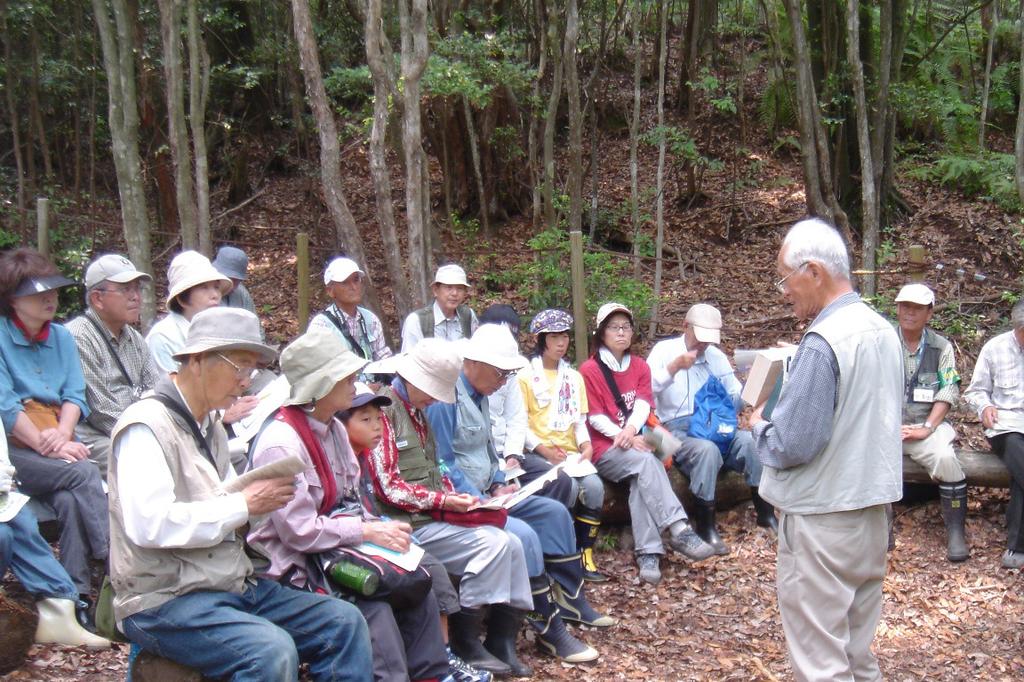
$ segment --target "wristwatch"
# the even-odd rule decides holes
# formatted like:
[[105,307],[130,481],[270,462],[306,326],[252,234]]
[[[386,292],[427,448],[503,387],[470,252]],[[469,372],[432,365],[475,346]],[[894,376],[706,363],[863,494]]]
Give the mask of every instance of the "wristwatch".
[[925,421],[923,425],[924,427],[928,429],[930,433],[934,433],[935,429],[935,425],[934,427],[929,421]]

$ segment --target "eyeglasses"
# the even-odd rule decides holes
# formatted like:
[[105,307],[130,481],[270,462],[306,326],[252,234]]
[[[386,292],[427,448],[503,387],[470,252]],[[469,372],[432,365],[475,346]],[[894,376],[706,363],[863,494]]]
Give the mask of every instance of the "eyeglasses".
[[253,380],[259,372],[259,367],[241,367],[220,352],[217,352],[216,355],[225,362],[229,364],[234,369],[237,381],[242,381],[246,379]]
[[95,289],[99,292],[117,294],[128,298],[141,296],[141,285],[135,283],[117,287],[107,287]]
[[513,369],[509,370],[505,370],[497,368],[492,366],[496,373],[499,379],[503,382],[505,381],[517,373],[518,370]]
[[632,324],[622,324],[624,325],[612,326],[608,326],[606,329],[614,334],[622,333],[627,334],[632,332],[633,328]]
[[777,281],[774,286],[779,293],[786,294],[786,289],[785,284],[789,278],[795,274],[807,265],[809,264],[809,261],[805,261],[800,264],[784,277]]

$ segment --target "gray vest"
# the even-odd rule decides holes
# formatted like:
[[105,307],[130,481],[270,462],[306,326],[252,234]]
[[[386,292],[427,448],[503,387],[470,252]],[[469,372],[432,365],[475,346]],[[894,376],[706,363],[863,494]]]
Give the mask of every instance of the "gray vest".
[[470,482],[480,490],[485,492],[490,485],[498,468],[498,456],[494,446],[490,431],[491,426],[487,397],[483,398],[479,408],[473,401],[464,377],[460,375],[456,385],[456,402],[457,416],[456,427],[452,439],[452,445],[457,464]]
[[[115,619],[119,625],[128,616],[160,605],[178,596],[196,591],[221,591],[241,593],[253,567],[244,550],[244,535],[237,532],[230,534],[215,546],[188,548],[150,548],[136,545],[125,532],[116,462],[112,462],[108,475],[110,528],[110,573],[115,595],[113,601]],[[155,399],[148,398],[129,406],[118,421],[111,436],[116,449],[119,434],[130,425],[140,423],[149,426],[161,445],[164,460],[174,482],[174,495],[177,502],[201,501],[222,494],[221,483],[231,466],[225,430],[218,420],[213,424],[207,437],[216,465],[216,470],[204,457],[189,430],[179,422],[180,418]],[[158,391],[170,381],[164,378],[157,386]],[[131,452],[120,452],[119,456],[131,456]]]
[[839,309],[807,331],[820,334],[829,344],[836,356],[839,366],[838,398],[833,418],[831,439],[822,451],[808,463],[787,469],[764,468],[759,493],[786,514],[815,514],[856,510],[899,500],[902,495],[902,447],[900,435],[903,380],[900,342],[892,326],[861,301]]
[[912,376],[905,370],[905,393],[903,411],[903,424],[920,424],[927,420],[935,401],[925,402],[917,402],[913,400],[915,388],[922,388],[936,391],[939,387],[939,362],[942,354],[949,345],[947,340],[930,329],[926,329],[924,333],[924,346],[916,372]]

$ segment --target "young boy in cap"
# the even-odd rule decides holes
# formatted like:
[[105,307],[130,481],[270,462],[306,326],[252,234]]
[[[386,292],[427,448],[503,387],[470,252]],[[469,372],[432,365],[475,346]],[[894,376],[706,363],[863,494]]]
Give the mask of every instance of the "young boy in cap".
[[434,299],[433,303],[411,313],[405,319],[402,329],[402,352],[408,352],[423,339],[435,337],[450,341],[471,337],[479,325],[476,315],[465,303],[468,297],[469,286],[465,271],[459,265],[449,264],[438,267],[432,286]]
[[141,306],[141,285],[152,280],[149,274],[138,271],[130,260],[118,254],[107,254],[96,259],[86,268],[85,277],[87,310],[66,324],[75,339],[86,383],[86,399],[90,409],[90,414],[75,427],[75,434],[83,443],[91,448],[89,456],[99,467],[101,475],[105,480],[110,449],[110,433],[116,421],[127,407],[155,385],[159,374],[148,347],[140,332],[131,326],[139,322]]
[[901,341],[906,391],[904,397],[902,427],[903,453],[926,469],[939,486],[942,515],[947,530],[947,559],[952,562],[964,561],[971,555],[965,536],[965,522],[967,503],[967,489],[966,478],[953,447],[955,431],[945,418],[958,399],[960,378],[956,369],[952,343],[927,326],[931,318],[935,297],[933,291],[923,284],[913,283],[904,286],[896,296],[898,332]]

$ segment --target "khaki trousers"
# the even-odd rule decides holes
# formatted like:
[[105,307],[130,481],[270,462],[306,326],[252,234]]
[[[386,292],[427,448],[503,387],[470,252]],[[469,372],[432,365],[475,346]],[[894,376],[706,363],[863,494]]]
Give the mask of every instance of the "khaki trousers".
[[941,422],[931,435],[921,441],[903,441],[903,452],[928,471],[929,475],[935,480],[944,483],[958,483],[966,478],[953,447],[955,432],[952,426],[946,422]]
[[800,681],[882,680],[878,662],[870,648],[881,613],[883,579],[886,571],[887,523],[883,504],[864,509],[845,512],[805,515],[781,514],[778,540],[777,573],[778,600],[788,649],[795,678]]

